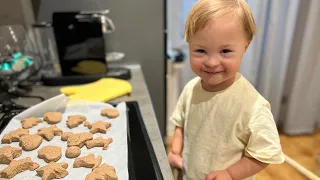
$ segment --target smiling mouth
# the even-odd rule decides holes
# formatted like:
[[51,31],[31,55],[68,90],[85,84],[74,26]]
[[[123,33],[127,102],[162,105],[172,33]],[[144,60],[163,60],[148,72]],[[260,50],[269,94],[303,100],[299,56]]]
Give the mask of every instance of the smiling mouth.
[[209,74],[214,74],[212,75],[217,74],[218,74],[224,71],[213,72],[207,71],[203,71]]

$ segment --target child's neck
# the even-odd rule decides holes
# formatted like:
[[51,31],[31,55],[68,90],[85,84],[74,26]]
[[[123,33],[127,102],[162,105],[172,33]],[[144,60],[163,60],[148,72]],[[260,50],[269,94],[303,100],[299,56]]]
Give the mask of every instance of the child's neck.
[[240,78],[242,76],[238,73],[231,78],[219,84],[211,86],[205,83],[202,82],[204,81],[201,81],[202,87],[205,91],[212,92],[216,92],[221,91],[229,87],[230,86]]

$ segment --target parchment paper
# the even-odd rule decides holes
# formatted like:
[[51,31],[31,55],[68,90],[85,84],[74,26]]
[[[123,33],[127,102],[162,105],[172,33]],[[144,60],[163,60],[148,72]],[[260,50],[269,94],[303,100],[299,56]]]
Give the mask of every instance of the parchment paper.
[[[82,124],[75,128],[71,129],[67,127],[66,122],[68,116],[74,114],[78,114],[86,116],[87,120],[92,123],[100,120],[113,123],[106,134],[98,133],[94,134],[93,138],[101,136],[104,138],[112,137],[114,142],[109,145],[108,150],[102,150],[102,147],[96,147],[88,150],[85,145],[81,149],[81,153],[79,157],[85,156],[93,152],[96,158],[99,154],[102,156],[102,163],[106,163],[115,167],[119,180],[128,180],[128,168],[127,136],[127,113],[126,104],[123,102],[118,104],[117,108],[120,112],[120,117],[113,119],[109,119],[100,115],[100,110],[108,107],[112,107],[112,105],[98,102],[90,103],[82,101],[69,100],[65,95],[60,95],[55,97],[34,106],[15,116],[1,134],[0,138],[2,139],[3,135],[8,133],[18,128],[23,128],[20,121],[25,118],[33,116],[36,117],[42,117],[45,112],[54,111],[58,111],[63,113],[63,117],[61,122],[57,124],[57,127],[63,130],[63,132],[72,132],[76,133],[83,132],[89,132],[89,129]],[[27,157],[31,157],[32,160],[38,163],[41,167],[48,164],[44,160],[37,157],[37,151],[44,146],[51,145],[60,146],[62,150],[62,158],[57,162],[67,162],[69,175],[62,179],[75,180],[84,180],[87,175],[92,171],[90,168],[73,168],[74,159],[65,158],[65,152],[67,148],[67,141],[61,141],[61,136],[55,136],[54,139],[48,142],[44,138],[40,147],[32,151],[23,151],[21,156],[15,160]],[[42,178],[36,175],[36,171],[25,171],[15,176],[12,180],[28,180],[32,179],[39,180]],[[52,126],[46,123],[48,122],[43,122],[29,129],[29,134],[36,134],[39,128]],[[14,142],[8,145],[15,147],[19,147],[19,142]],[[9,165],[0,165],[0,170],[2,170]],[[9,144],[1,144],[0,147],[2,147]]]

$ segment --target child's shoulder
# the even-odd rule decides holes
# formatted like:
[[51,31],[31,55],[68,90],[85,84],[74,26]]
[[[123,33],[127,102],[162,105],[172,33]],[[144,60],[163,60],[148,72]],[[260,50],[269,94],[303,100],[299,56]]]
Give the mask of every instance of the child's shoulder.
[[238,83],[238,85],[237,89],[234,90],[237,91],[237,98],[247,105],[253,105],[257,108],[253,108],[255,109],[263,106],[269,108],[270,110],[270,105],[269,103],[258,91],[246,78],[242,76],[240,80],[241,80],[241,83]]
[[184,87],[184,91],[187,91],[192,89],[201,82],[201,81],[200,77],[194,77],[194,78],[187,82],[187,83]]

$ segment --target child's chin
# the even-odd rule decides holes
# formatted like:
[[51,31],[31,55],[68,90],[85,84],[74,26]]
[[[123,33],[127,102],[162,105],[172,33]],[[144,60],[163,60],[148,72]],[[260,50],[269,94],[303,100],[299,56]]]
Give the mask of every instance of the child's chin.
[[203,79],[206,85],[209,86],[215,86],[221,83],[218,79]]

